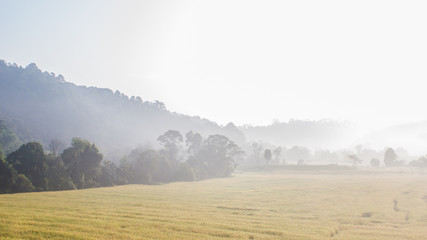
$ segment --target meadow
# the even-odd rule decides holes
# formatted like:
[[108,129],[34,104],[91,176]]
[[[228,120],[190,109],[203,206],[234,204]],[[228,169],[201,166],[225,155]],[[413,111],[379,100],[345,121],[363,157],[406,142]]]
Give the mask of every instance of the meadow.
[[352,239],[427,239],[427,173],[423,171],[405,170],[310,170],[304,171],[281,169],[268,169],[263,171],[245,172],[235,172],[231,178],[212,179],[196,182],[182,182],[159,185],[130,185],[82,190],[13,194],[0,194],[0,239],[211,239]]

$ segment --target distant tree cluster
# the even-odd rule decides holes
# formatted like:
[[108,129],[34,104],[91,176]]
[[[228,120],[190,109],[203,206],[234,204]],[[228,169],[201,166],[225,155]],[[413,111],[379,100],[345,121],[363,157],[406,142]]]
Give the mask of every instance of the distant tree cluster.
[[421,156],[419,159],[412,161],[409,163],[409,166],[423,168],[427,168],[427,156]]
[[5,159],[3,152],[0,150],[0,193],[9,193],[54,190],[66,190],[118,185],[131,183],[142,184],[155,184],[176,181],[194,181],[209,178],[230,176],[236,166],[238,158],[244,153],[240,147],[223,135],[212,135],[205,139],[199,134],[191,131],[186,134],[184,148],[184,138],[179,131],[169,130],[157,138],[162,147],[159,151],[149,148],[135,149],[129,155],[122,158],[119,166],[109,161],[103,161],[103,156],[95,144],[80,138],[73,138],[70,147],[63,149],[64,144],[58,140],[53,140],[49,145],[50,153],[46,154],[41,144],[37,142],[29,142],[20,146],[17,150],[9,153]]
[[288,149],[284,147],[268,145],[264,147],[262,143],[255,143],[257,142],[250,144],[250,148],[251,152],[247,159],[247,163],[251,164],[250,163],[258,165],[270,165],[268,164],[279,165],[293,162],[295,163],[299,162],[301,163],[309,161],[314,158],[313,157],[309,149],[301,146],[294,146]]
[[176,181],[192,181],[210,178],[230,176],[243,152],[235,143],[224,136],[220,135],[212,135],[205,139],[198,133],[189,132],[185,135],[185,139],[179,131],[173,130],[169,130],[162,135],[157,139],[163,148],[157,151],[150,148],[141,148],[133,150],[130,154],[122,159],[120,164],[120,168],[127,183],[135,183],[152,184]]
[[363,165],[377,168],[382,166],[387,167],[400,167],[407,166],[412,167],[427,168],[427,157],[423,156],[415,160],[405,149],[401,148],[395,149],[388,147],[378,151],[369,148],[365,148],[361,145],[357,145],[354,149],[344,149],[335,151],[323,150],[317,150],[313,152],[307,148],[302,146],[294,146],[290,148],[276,146],[260,142],[255,142],[249,143],[246,146],[250,153],[246,159],[245,164],[251,166],[255,165],[259,166],[272,164],[275,165],[294,164],[299,165],[314,164],[318,165],[327,164],[336,164],[340,163],[346,165],[360,166]]

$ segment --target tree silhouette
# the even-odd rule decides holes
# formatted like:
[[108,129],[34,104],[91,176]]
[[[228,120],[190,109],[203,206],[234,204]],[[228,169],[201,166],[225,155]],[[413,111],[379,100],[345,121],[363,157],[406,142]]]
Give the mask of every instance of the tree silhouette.
[[261,156],[260,156],[263,149],[262,145],[257,143],[252,143],[252,147],[253,155],[254,158],[256,163],[259,164]]
[[362,161],[357,155],[358,154],[349,154],[347,157],[352,161],[353,165],[357,165],[363,162]]
[[274,149],[273,152],[274,157],[275,161],[279,163],[281,156],[282,148],[280,147],[278,147]]
[[200,150],[196,155],[189,158],[188,163],[199,172],[199,178],[220,177],[225,177],[230,176],[234,169],[236,158],[244,152],[234,142],[230,140],[225,136],[216,134],[210,136],[204,141],[202,146]]
[[54,156],[56,156],[63,150],[65,145],[64,144],[63,142],[57,139],[53,139],[49,144],[48,149],[52,152]]
[[272,153],[270,149],[266,149],[264,152],[264,157],[266,161],[267,166],[272,157]]
[[168,131],[163,134],[163,135],[159,136],[157,140],[161,143],[160,144],[164,146],[164,151],[163,151],[169,160],[173,161],[177,161],[179,150],[179,146],[183,141],[183,137],[179,131],[173,130],[168,130]]
[[194,133],[191,131],[190,131],[184,136],[186,136],[186,140],[185,140],[187,148],[187,151],[188,153],[193,155],[199,151],[202,144],[203,140],[202,136],[198,133]]
[[384,162],[387,167],[389,167],[394,166],[398,156],[397,155],[394,150],[395,149],[389,148],[388,148],[385,153],[384,156]]

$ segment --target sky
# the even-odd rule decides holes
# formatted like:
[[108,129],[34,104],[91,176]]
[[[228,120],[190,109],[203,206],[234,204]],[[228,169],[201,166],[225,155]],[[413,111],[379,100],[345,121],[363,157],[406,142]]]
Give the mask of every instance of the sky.
[[371,129],[412,122],[427,120],[425,108],[427,71],[427,1],[363,1],[268,1],[234,0],[220,1],[170,1],[166,0],[138,1],[54,0],[48,1],[0,0],[0,59],[23,66],[33,62],[42,70],[63,75],[65,80],[80,85],[93,86],[118,90],[129,96],[140,96],[145,101],[161,100],[171,111],[208,118],[221,124],[232,122],[238,125],[267,125],[276,120],[285,121],[292,119],[314,120],[327,119],[347,121]]

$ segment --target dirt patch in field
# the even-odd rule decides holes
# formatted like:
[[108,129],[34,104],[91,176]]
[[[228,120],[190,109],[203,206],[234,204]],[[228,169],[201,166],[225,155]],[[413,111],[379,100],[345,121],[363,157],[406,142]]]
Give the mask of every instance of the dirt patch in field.
[[221,206],[217,206],[217,208],[222,209],[233,210],[248,211],[260,211],[257,209],[249,208],[245,208],[229,207]]

